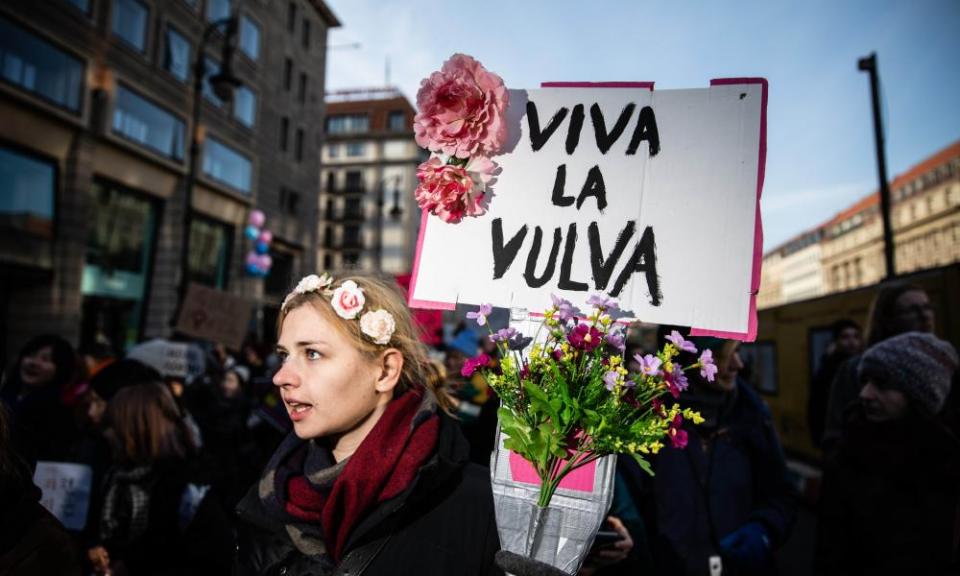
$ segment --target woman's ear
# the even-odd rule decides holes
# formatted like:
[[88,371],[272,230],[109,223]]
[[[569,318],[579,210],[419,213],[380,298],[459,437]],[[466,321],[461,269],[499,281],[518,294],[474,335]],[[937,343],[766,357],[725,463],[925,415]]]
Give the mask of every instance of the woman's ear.
[[393,347],[381,353],[379,361],[379,375],[375,387],[377,391],[383,393],[392,392],[399,381],[402,372],[404,361],[402,353]]

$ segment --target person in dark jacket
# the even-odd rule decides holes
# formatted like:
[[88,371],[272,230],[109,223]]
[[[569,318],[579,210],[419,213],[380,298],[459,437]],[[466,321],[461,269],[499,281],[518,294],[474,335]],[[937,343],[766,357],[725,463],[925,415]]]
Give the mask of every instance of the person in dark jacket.
[[[882,284],[871,304],[867,327],[866,347],[872,346],[890,337],[913,331],[931,333],[935,331],[935,317],[929,297],[921,287],[899,281]],[[830,390],[825,426],[821,443],[825,459],[830,460],[835,454],[835,450],[843,432],[844,415],[848,408],[857,404],[861,385],[858,374],[860,354],[850,358],[839,367]]]
[[[680,404],[700,412],[705,421],[700,425],[687,424],[688,444],[685,449],[666,447],[654,460],[652,549],[661,574],[709,576],[712,565],[722,564],[723,575],[776,574],[773,552],[787,540],[795,517],[796,500],[787,478],[785,460],[768,410],[754,391],[737,376],[743,365],[737,353],[738,342],[703,338],[694,340],[700,350],[709,349],[716,359],[717,373],[713,382],[691,373],[689,390],[680,397]],[[696,362],[685,353],[680,358],[682,366]]]
[[278,322],[280,369],[273,378],[293,423],[293,431],[277,449],[259,482],[250,489],[238,506],[237,574],[468,575],[499,574],[493,559],[499,547],[488,471],[468,463],[469,448],[455,424],[446,414],[452,403],[442,388],[430,389],[424,384],[423,367],[427,361],[403,298],[392,282],[358,276],[334,280],[313,275],[304,278],[282,304]]
[[844,362],[862,351],[861,329],[857,323],[846,318],[835,321],[831,328],[832,340],[827,350],[823,356],[816,374],[811,382],[807,407],[807,417],[808,427],[812,444],[817,448],[821,446],[825,425],[831,386],[839,369]]
[[849,411],[837,461],[826,468],[823,482],[815,573],[827,575],[959,574],[960,566],[960,442],[942,419],[942,413],[959,360],[954,347],[930,334],[911,332],[885,340],[866,350],[859,364],[859,373],[864,385],[860,394],[860,404]]
[[78,553],[69,534],[59,521],[39,503],[41,491],[30,479],[30,472],[26,463],[11,448],[7,411],[0,404],[0,573],[9,576],[29,576],[41,574],[80,575],[82,567]]
[[12,368],[0,394],[2,401],[8,405],[11,415],[12,441],[16,449],[26,460],[32,469],[38,460],[62,460],[66,454],[69,441],[73,434],[73,425],[71,412],[62,401],[61,396],[76,376],[76,357],[72,346],[61,337],[54,335],[41,335],[29,341],[22,349],[17,361]]

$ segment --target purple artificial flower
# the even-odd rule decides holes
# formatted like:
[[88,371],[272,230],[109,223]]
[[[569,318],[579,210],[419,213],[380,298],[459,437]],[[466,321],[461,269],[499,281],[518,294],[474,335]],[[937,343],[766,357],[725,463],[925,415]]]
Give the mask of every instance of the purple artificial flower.
[[625,350],[625,335],[623,330],[618,326],[616,326],[610,330],[606,337],[607,344],[623,353]]
[[637,383],[631,380],[626,380],[623,385],[625,389],[630,389],[635,387]]
[[470,378],[478,368],[485,366],[489,363],[490,357],[485,354],[481,354],[480,356],[466,360],[461,370],[461,375]]
[[688,442],[688,433],[681,428],[671,428],[668,435],[673,447],[678,449],[682,449],[686,447]]
[[553,358],[557,361],[561,360],[563,356],[563,351],[559,348],[555,348],[552,352],[551,354]]
[[693,353],[697,353],[697,348],[692,342],[685,339],[677,330],[673,330],[670,335],[665,338],[675,345],[678,350]]
[[516,351],[520,351],[527,347],[533,340],[533,338],[525,336],[519,333],[516,333],[507,340],[508,349]]
[[602,333],[595,328],[586,324],[578,324],[567,336],[569,343],[575,348],[589,352],[595,349],[602,341]]
[[706,380],[711,382],[713,381],[718,370],[713,358],[712,350],[708,349],[705,349],[699,358],[700,368],[700,373],[702,377],[706,378]]
[[643,356],[636,354],[633,359],[641,366],[640,373],[646,376],[657,376],[660,372],[659,368],[662,362],[659,358],[650,354]]
[[615,371],[609,371],[604,374],[603,380],[608,391],[612,391],[616,388],[617,381],[619,374]]
[[561,322],[566,322],[576,317],[577,310],[569,301],[552,294],[551,297],[553,304],[557,311],[556,316]]
[[467,319],[476,320],[477,324],[481,326],[485,325],[487,322],[487,318],[492,312],[492,304],[482,304],[476,312],[468,312],[466,315]]
[[515,336],[518,332],[513,328],[503,328],[494,333],[489,336],[490,341],[493,342],[506,341]]
[[689,386],[689,382],[683,370],[675,367],[672,373],[672,380],[675,387],[681,392],[686,390]]
[[617,300],[606,296],[602,294],[593,294],[587,300],[587,304],[603,310],[618,310],[619,306]]

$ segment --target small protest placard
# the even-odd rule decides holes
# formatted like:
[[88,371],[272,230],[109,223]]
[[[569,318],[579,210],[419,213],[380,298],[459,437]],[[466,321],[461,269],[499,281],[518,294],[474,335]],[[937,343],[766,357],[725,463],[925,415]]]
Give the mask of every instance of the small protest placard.
[[67,529],[77,531],[83,530],[86,524],[93,479],[92,469],[87,465],[72,463],[38,461],[33,480],[42,492],[41,504],[63,524]]
[[241,297],[191,282],[188,289],[186,299],[180,311],[176,328],[177,331],[190,336],[224,344],[232,349],[239,350],[247,333],[252,304]]
[[622,309],[642,321],[695,327],[703,331],[753,339],[761,239],[758,203],[764,167],[766,82],[758,79],[716,81],[707,89],[653,91],[650,87],[569,87],[509,91],[508,136],[502,153],[491,158],[500,166],[487,213],[452,224],[426,215],[421,229],[410,304],[421,307],[450,308],[457,303],[485,303],[542,312],[552,292],[584,308],[589,295],[602,292],[619,299]]

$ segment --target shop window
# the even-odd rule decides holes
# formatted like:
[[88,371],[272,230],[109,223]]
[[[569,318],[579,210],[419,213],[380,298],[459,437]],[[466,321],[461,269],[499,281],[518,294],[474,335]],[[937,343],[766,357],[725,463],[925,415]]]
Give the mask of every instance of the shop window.
[[189,277],[190,281],[219,289],[226,289],[229,278],[229,268],[233,235],[233,227],[227,224],[210,219],[194,215],[191,221],[189,267]]

